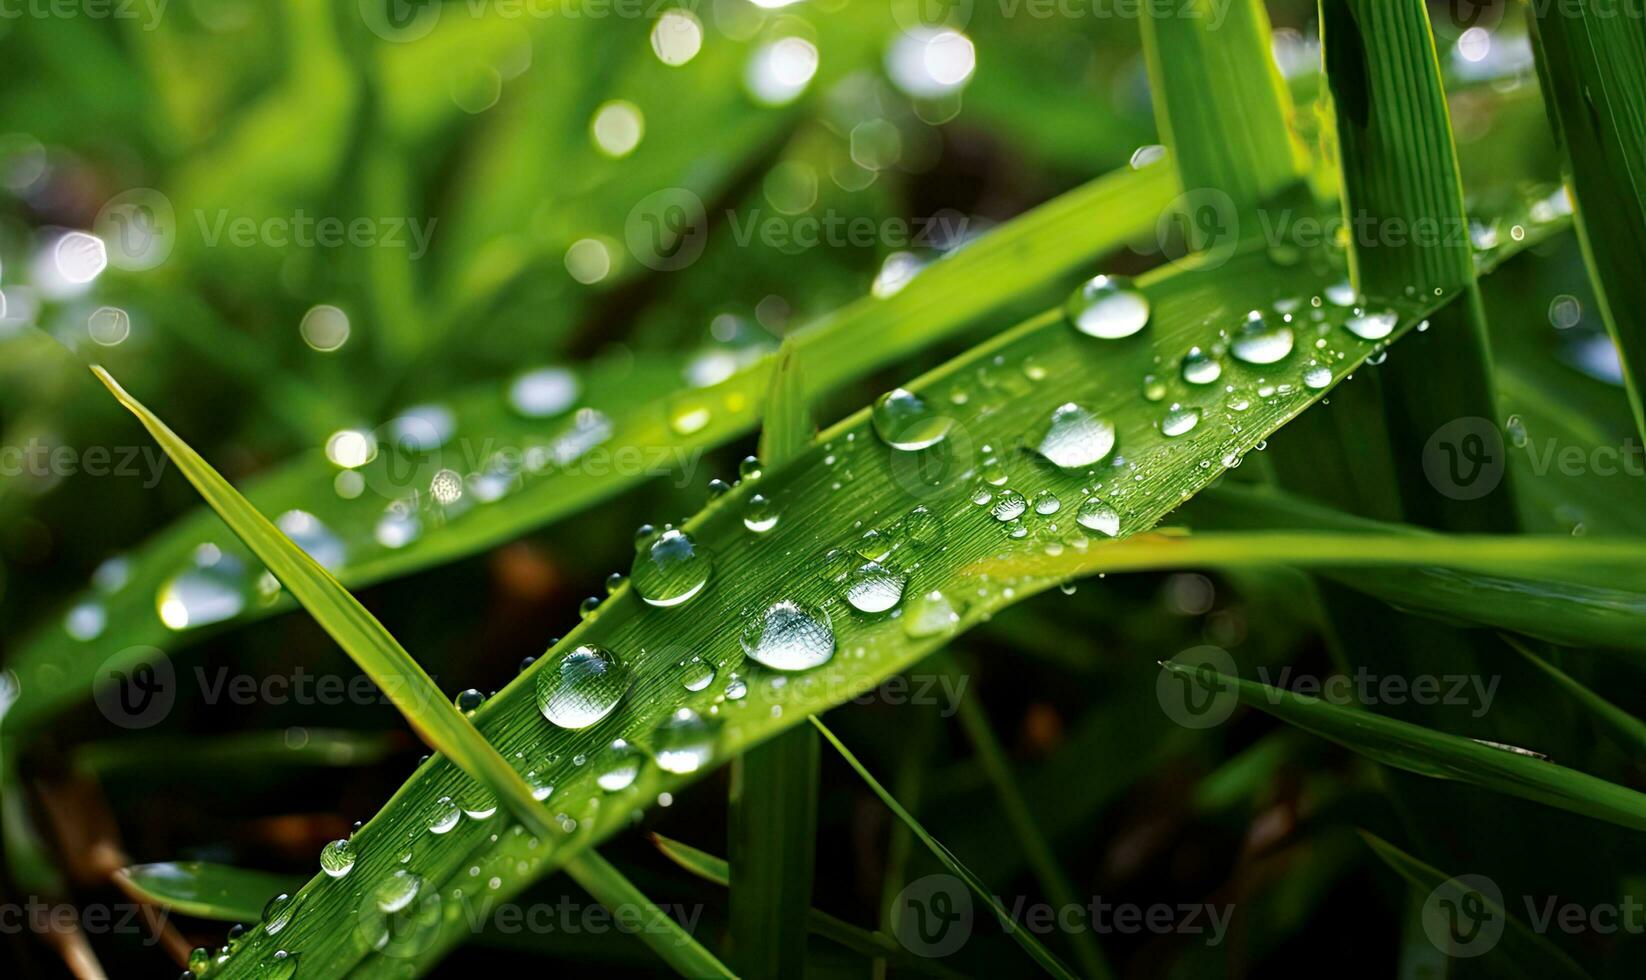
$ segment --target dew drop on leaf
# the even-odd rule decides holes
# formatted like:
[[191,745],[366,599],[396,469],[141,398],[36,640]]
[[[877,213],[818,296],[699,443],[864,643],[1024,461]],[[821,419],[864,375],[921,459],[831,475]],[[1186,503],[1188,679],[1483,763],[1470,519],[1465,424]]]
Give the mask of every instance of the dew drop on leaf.
[[1098,275],[1084,283],[1074,291],[1065,303],[1065,313],[1072,326],[1082,334],[1103,339],[1117,339],[1132,336],[1144,328],[1150,320],[1150,305],[1146,296],[1134,287],[1130,279],[1119,276]]
[[547,720],[561,728],[576,730],[592,726],[606,717],[615,709],[628,690],[630,679],[628,669],[614,653],[602,647],[584,644],[566,652],[557,661],[539,669],[536,679],[536,692],[538,707]]

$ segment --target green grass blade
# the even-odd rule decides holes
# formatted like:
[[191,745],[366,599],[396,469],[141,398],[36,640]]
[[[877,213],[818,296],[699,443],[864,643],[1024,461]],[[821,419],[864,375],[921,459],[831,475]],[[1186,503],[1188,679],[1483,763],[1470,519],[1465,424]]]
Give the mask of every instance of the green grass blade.
[[[1081,905],[1073,887],[1059,864],[1055,853],[1024,798],[1006,754],[980,701],[973,696],[958,701],[957,717],[995,791],[1015,835],[1048,898],[1059,908]],[[1070,934],[1077,964],[1086,977],[1112,977],[1113,973],[1091,931],[1080,930]],[[943,656],[945,670],[953,676],[960,672],[951,657]]]
[[915,834],[947,869],[966,884],[991,910],[1000,924],[1047,973],[1053,976],[1073,979],[1075,975],[1024,928],[1014,923],[987,886],[967,869],[963,863],[919,824],[816,716],[809,718],[815,727],[890,810]]
[[1646,308],[1646,281],[1639,273],[1639,258],[1646,250],[1646,55],[1646,9],[1639,0],[1581,0],[1571,3],[1529,5],[1527,12],[1535,42],[1543,94],[1559,132],[1576,201],[1577,222],[1587,267],[1606,323],[1621,355],[1624,379],[1639,434],[1646,438]]
[[642,922],[637,934],[661,959],[683,977],[695,978],[736,976],[692,937],[677,921],[655,905],[614,867],[593,850],[586,850],[567,863],[566,869],[569,876],[611,911],[638,910]]
[[92,370],[123,406],[134,414],[220,517],[319,624],[391,700],[421,738],[467,772],[491,786],[526,825],[539,834],[548,835],[550,825],[526,782],[456,709],[417,662],[329,572],[282,533],[151,411],[130,395],[104,369],[94,366]]
[[[1219,467],[1200,464],[1248,452],[1325,393],[1298,384],[1228,415],[1215,409],[1225,392],[1181,390],[1177,397],[1206,409],[1197,428],[1172,438],[1158,429],[1160,407],[1136,397],[1138,380],[1195,345],[1215,345],[1229,311],[1271,307],[1276,300],[1321,291],[1331,281],[1311,263],[1285,268],[1256,253],[1234,257],[1217,278],[1173,269],[1142,279],[1155,313],[1145,333],[1113,344],[1078,334],[1055,309],[1005,332],[904,387],[951,409],[955,426],[945,448],[923,460],[881,442],[865,409],[824,431],[800,457],[718,497],[682,527],[714,554],[717,574],[687,609],[657,609],[622,588],[525,673],[501,687],[474,715],[475,724],[509,756],[518,751],[556,791],[549,804],[562,828],[533,848],[531,835],[495,832],[483,821],[466,820],[437,840],[426,833],[433,801],[461,793],[468,778],[440,757],[425,763],[354,837],[363,864],[392,869],[407,839],[425,842],[415,861],[426,879],[456,886],[482,861],[500,881],[483,902],[503,902],[574,855],[630,825],[630,814],[702,774],[671,774],[647,765],[626,790],[607,792],[596,783],[597,766],[573,762],[596,757],[614,737],[643,748],[653,745],[656,726],[683,706],[705,712],[720,704],[716,759],[728,759],[924,659],[955,635],[1024,596],[962,575],[961,569],[993,555],[1045,546],[1037,536],[1009,537],[989,508],[974,504],[975,484],[966,474],[982,444],[1013,445],[1068,400],[1114,420],[1126,460],[1115,475],[1122,534],[1145,530],[1218,477]],[[971,599],[954,619],[911,636],[906,617],[860,617],[844,608],[841,582],[820,577],[813,559],[829,549],[860,547],[864,528],[897,530],[918,506],[936,517],[940,542],[907,541],[897,554],[920,560],[920,588]],[[620,708],[597,728],[574,732],[546,724],[536,702],[536,678],[562,651],[593,642],[630,658],[634,685]],[[746,664],[738,636],[753,614],[782,599],[828,608],[839,653],[798,682],[779,688],[765,669]],[[295,920],[276,938],[254,930],[224,977],[251,975],[276,949],[299,949],[332,971],[379,977],[402,965],[367,959],[325,928],[321,910],[347,908],[348,892],[318,878],[305,888],[314,916]],[[1082,471],[1065,472],[1024,454],[1004,459],[1012,488],[1030,498],[1043,491],[1059,497],[1059,534],[1086,536],[1071,520],[1092,477]],[[682,689],[670,649],[692,649],[718,668],[720,683],[694,695]],[[1230,360],[1221,380],[1242,392],[1303,366],[1300,353],[1287,365],[1256,368]],[[744,504],[756,492],[778,503],[777,526],[756,535],[743,524]],[[461,921],[445,924],[416,958],[425,966],[471,934]],[[1339,377],[1355,369],[1373,348],[1340,331]],[[733,672],[749,670],[745,697],[717,702]],[[1433,313],[1432,303],[1404,310],[1403,325]],[[849,472],[855,475],[848,493],[830,489]],[[1525,246],[1540,240],[1542,230],[1530,224]]]
[[244,768],[266,771],[285,769],[300,771],[326,767],[370,766],[390,755],[399,740],[394,735],[334,729],[307,729],[300,744],[292,745],[285,731],[224,734],[205,741],[191,736],[158,736],[134,737],[89,743],[74,750],[74,768],[97,776],[186,771],[196,775]]
[[[1450,901],[1454,906],[1472,897],[1477,897],[1482,907],[1504,922],[1501,944],[1486,952],[1493,967],[1526,978],[1565,978],[1577,980],[1590,976],[1563,951],[1544,936],[1509,914],[1498,902],[1502,898],[1483,895],[1462,878],[1449,878],[1442,872],[1369,833],[1362,832],[1361,836],[1376,855],[1424,896],[1431,896],[1438,910],[1445,908],[1440,903]],[[1443,922],[1433,923],[1444,929]],[[1420,918],[1418,926],[1421,931],[1423,924]]]
[[1601,728],[1608,733],[1623,750],[1637,758],[1646,759],[1646,723],[1620,708],[1534,652],[1529,646],[1512,637],[1504,637],[1505,642],[1545,674],[1596,720]]
[[115,873],[123,890],[184,915],[220,921],[252,923],[260,919],[266,904],[272,896],[297,891],[303,880],[292,877],[204,862],[168,862],[130,866]]
[[1241,208],[1250,207],[1301,179],[1306,165],[1304,151],[1289,127],[1290,95],[1271,54],[1271,36],[1268,15],[1261,0],[1235,0],[1231,3],[1194,0],[1183,4],[1148,4],[1141,25],[1157,125],[1187,191],[1212,190],[1228,195]]
[[1388,766],[1434,779],[1458,781],[1637,830],[1646,829],[1646,795],[1515,749],[1504,748],[1434,730],[1257,683],[1182,664],[1163,661],[1163,669],[1220,697],[1238,697],[1239,701]]
[[[809,932],[866,956],[893,960],[906,967],[940,975],[955,975],[933,961],[914,956],[884,932],[869,930],[844,921],[814,907],[807,907],[806,925]],[[663,855],[688,872],[706,881],[722,886],[730,884],[730,867],[726,860],[684,843],[655,833],[650,835],[652,841]]]
[[[731,870],[730,895],[733,957],[742,975],[757,980],[799,976],[805,972],[807,914],[810,907],[815,864],[819,750],[816,732],[797,726],[750,750],[732,762],[727,843]],[[795,343],[791,338],[782,345],[771,381],[759,444],[761,466],[777,468],[800,456],[810,444],[816,428]]]
[[[796,350],[807,364],[808,390],[826,392],[949,336],[1030,290],[1044,286],[1148,231],[1176,192],[1177,179],[1168,167],[1157,164],[1104,176],[1014,219],[929,266],[892,297],[861,299],[795,333]],[[350,588],[381,581],[473,554],[580,511],[642,481],[649,473],[553,466],[542,475],[530,475],[515,493],[433,528],[402,548],[384,548],[373,533],[384,512],[384,499],[371,492],[353,500],[339,498],[332,486],[337,469],[316,452],[253,482],[245,492],[265,513],[301,509],[318,517],[344,541],[348,554],[336,577]],[[135,645],[174,650],[200,636],[199,630],[173,632],[154,617],[154,594],[201,543],[226,544],[215,516],[201,511],[152,539],[133,556],[130,580],[112,597],[90,592],[75,599],[103,602],[109,625],[91,653],[50,621],[21,645],[11,665],[30,681],[3,720],[8,732],[26,732],[53,713],[88,697],[96,682],[95,669],[107,658]],[[593,364],[579,379],[586,394],[580,403],[597,411],[612,424],[604,448],[615,454],[637,446],[648,460],[665,459],[670,465],[750,431],[759,419],[774,366],[770,356],[709,387],[658,398],[654,393],[679,386],[679,363],[624,359]],[[574,423],[521,418],[504,407],[497,385],[464,392],[446,401],[460,425],[451,445],[528,447],[573,431]],[[704,427],[684,435],[669,426],[670,416],[700,407],[712,409]],[[387,452],[362,470],[368,481],[392,481]],[[468,469],[484,464],[455,454],[421,458]],[[251,602],[237,620],[268,614],[271,607]],[[402,493],[427,488],[400,485]]]

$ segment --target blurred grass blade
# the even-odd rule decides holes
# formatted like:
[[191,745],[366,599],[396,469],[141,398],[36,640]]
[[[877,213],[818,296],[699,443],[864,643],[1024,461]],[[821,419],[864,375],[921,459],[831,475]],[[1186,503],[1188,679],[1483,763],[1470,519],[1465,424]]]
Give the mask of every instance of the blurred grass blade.
[[1646,829],[1646,794],[1562,766],[1532,753],[1536,747],[1503,747],[1434,730],[1219,673],[1210,668],[1163,661],[1162,668],[1220,698],[1232,698],[1388,766],[1434,779],[1458,781],[1637,830]]
[[131,866],[116,872],[118,882],[128,893],[183,914],[212,920],[255,924],[261,917],[266,903],[275,895],[298,891],[303,879],[205,862],[167,862]]
[[123,406],[135,415],[219,516],[391,701],[425,741],[470,774],[490,785],[532,831],[547,837],[551,827],[526,782],[451,703],[412,656],[387,631],[335,578],[269,521],[152,412],[130,395],[100,366],[91,369]]
[[208,739],[186,736],[132,736],[82,745],[72,754],[76,770],[97,775],[154,773],[157,769],[174,773],[182,771],[195,775],[239,769],[265,772],[288,769],[300,772],[313,768],[367,766],[383,761],[404,739],[401,733],[376,733],[334,729],[306,729],[300,744],[294,744],[286,731],[264,731],[220,734]]
[[639,911],[641,925],[635,934],[681,977],[695,978],[736,976],[702,946],[682,925],[653,903],[613,866],[593,850],[585,850],[566,864],[567,874],[613,913],[620,915],[624,909]]
[[[1475,908],[1485,911],[1489,916],[1476,916],[1474,920],[1485,928],[1498,928],[1490,922],[1493,917],[1503,922],[1500,944],[1484,951],[1492,971],[1502,971],[1531,980],[1554,978],[1581,980],[1590,976],[1563,951],[1543,935],[1509,914],[1502,904],[1503,896],[1486,894],[1476,889],[1489,880],[1478,875],[1451,877],[1375,836],[1362,830],[1361,836],[1377,856],[1415,888],[1426,911],[1433,905],[1435,919],[1429,922],[1419,921],[1419,928],[1455,935],[1447,926],[1447,908]],[[1479,956],[1471,949],[1457,951],[1458,956]],[[1454,955],[1452,950],[1442,950],[1449,955]]]
[[1288,125],[1291,98],[1272,56],[1269,20],[1262,0],[1191,0],[1185,3],[1147,4],[1141,26],[1158,129],[1189,195],[1218,193],[1232,198],[1237,208],[1249,208],[1301,179],[1307,162],[1302,148]]
[[1590,277],[1606,323],[1621,355],[1623,377],[1639,433],[1646,439],[1646,299],[1646,278],[1640,275],[1640,257],[1646,253],[1646,53],[1646,6],[1639,0],[1576,0],[1568,3],[1533,3],[1526,8],[1537,54],[1542,91],[1567,158],[1579,232]]
[[[728,822],[732,955],[742,976],[762,980],[801,976],[805,971],[807,914],[811,906],[815,860],[819,754],[817,733],[800,725],[744,753],[732,762]],[[815,429],[795,341],[785,339],[772,376],[759,443],[760,462],[763,468],[777,468],[800,456],[811,442]]]
[[[812,933],[866,956],[893,960],[905,967],[940,975],[955,975],[933,961],[912,955],[886,933],[870,930],[854,925],[813,907],[807,907],[806,927]],[[730,884],[730,869],[727,861],[702,850],[653,832],[650,838],[659,851],[681,868],[702,879],[723,886]]]
[[1577,703],[1584,708],[1623,750],[1638,760],[1646,760],[1646,722],[1623,710],[1534,652],[1529,646],[1513,637],[1505,636],[1504,641],[1550,678]]
[[975,877],[960,861],[920,825],[815,715],[809,720],[879,798],[927,847],[940,862],[990,908],[999,923],[1049,975],[1072,979],[1075,975],[1022,926],[1013,921],[985,883]]
[[[1434,564],[1418,561],[1419,551],[1411,552],[1413,562],[1385,567],[1346,560],[1342,566],[1311,560],[1306,564],[1338,585],[1374,596],[1402,609],[1519,632],[1555,643],[1646,651],[1641,625],[1646,619],[1646,581],[1630,563],[1616,564],[1614,544],[1602,544],[1600,554],[1583,550],[1587,542],[1619,539],[1561,537],[1577,548],[1558,547],[1553,537],[1508,539],[1548,544],[1547,559],[1512,559],[1494,567],[1484,555],[1472,553],[1473,545],[1492,539],[1471,535],[1458,540],[1457,564],[1442,554]],[[1180,515],[1198,531],[1195,537],[1284,526],[1303,534],[1354,534],[1389,539],[1389,547],[1399,550],[1391,538],[1427,537],[1428,532],[1409,525],[1364,519],[1283,493],[1224,484],[1197,497]],[[1600,558],[1616,567],[1602,567]]]
[[[1023,850],[1048,899],[1058,908],[1083,905],[1057,860],[1056,854],[1031,811],[1013,774],[1011,765],[982,704],[976,697],[965,697],[958,700],[958,719],[994,789],[999,802],[1014,832],[1018,846]],[[1069,934],[1078,966],[1086,977],[1111,977],[1113,973],[1091,931],[1078,929]],[[952,676],[959,676],[960,668],[948,654],[938,657],[945,671]]]

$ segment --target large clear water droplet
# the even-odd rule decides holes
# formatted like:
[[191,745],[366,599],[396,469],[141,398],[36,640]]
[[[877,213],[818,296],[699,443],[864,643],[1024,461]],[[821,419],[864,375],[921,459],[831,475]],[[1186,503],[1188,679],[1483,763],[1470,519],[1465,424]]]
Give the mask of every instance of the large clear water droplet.
[[1247,364],[1264,365],[1275,363],[1287,356],[1293,350],[1294,334],[1290,325],[1282,321],[1270,321],[1261,311],[1253,310],[1237,329],[1230,346],[1230,352],[1239,360]]
[[339,878],[346,876],[353,868],[356,858],[352,843],[347,840],[334,840],[323,848],[320,857],[320,864],[323,871],[330,877]]
[[752,659],[766,667],[781,671],[803,671],[819,666],[831,659],[835,651],[835,639],[831,623],[826,613],[818,609],[812,609],[790,600],[782,600],[771,605],[741,632],[740,642],[745,653]]
[[1066,301],[1065,313],[1072,326],[1083,334],[1104,339],[1118,339],[1136,334],[1149,322],[1150,306],[1148,298],[1125,277],[1100,275],[1089,280],[1076,289]]
[[1161,432],[1168,437],[1177,437],[1192,431],[1197,425],[1200,419],[1200,412],[1198,408],[1173,405],[1161,421]]
[[713,681],[717,673],[714,665],[698,656],[694,656],[678,664],[677,673],[683,688],[690,692],[698,692],[706,689]]
[[1021,516],[1027,509],[1027,503],[1022,494],[1014,490],[1008,489],[998,495],[989,511],[996,520],[1006,522],[1014,520]]
[[595,760],[597,785],[606,792],[618,792],[632,785],[639,773],[645,757],[639,749],[622,739],[616,739],[602,750]]
[[1110,537],[1118,536],[1120,528],[1120,516],[1116,510],[1100,498],[1094,497],[1087,499],[1076,512],[1076,521],[1083,527]]
[[537,705],[546,719],[561,728],[576,730],[592,726],[610,715],[627,692],[630,682],[629,670],[614,653],[604,648],[585,644],[566,652],[555,662],[540,667],[536,681]]
[[867,613],[882,613],[894,608],[901,600],[908,576],[893,571],[877,562],[870,562],[859,567],[850,575],[846,589],[846,599],[855,609]]
[[708,582],[714,563],[709,552],[695,543],[691,537],[678,528],[664,531],[648,544],[639,549],[631,574],[631,580],[637,593],[648,604],[659,607],[672,607],[688,601],[700,593]]
[[1186,382],[1198,385],[1206,385],[1216,381],[1222,375],[1222,364],[1215,356],[1198,347],[1193,347],[1184,356],[1181,363],[1181,375]]
[[922,397],[905,389],[899,388],[882,395],[874,404],[871,420],[874,429],[881,439],[894,448],[907,451],[926,449],[943,441],[953,426],[955,420],[932,409]]
[[662,721],[655,730],[653,740],[653,753],[659,768],[671,773],[686,774],[698,771],[712,759],[716,732],[715,727],[697,712],[689,708],[681,708]]
[[420,876],[405,870],[396,870],[379,882],[372,890],[373,903],[380,911],[392,913],[403,910],[416,899],[422,888],[423,880]]
[[779,513],[775,504],[761,494],[753,494],[745,503],[743,510],[743,521],[746,528],[755,533],[763,533],[770,530],[778,524]]
[[1358,312],[1345,320],[1344,325],[1354,335],[1364,340],[1374,341],[1384,339],[1392,333],[1398,322],[1398,315],[1392,311]]
[[435,801],[430,810],[427,825],[429,831],[437,835],[445,834],[455,828],[461,819],[461,808],[448,796],[441,796]]
[[1312,390],[1322,390],[1330,385],[1333,377],[1330,368],[1324,365],[1316,364],[1309,366],[1305,371],[1303,378],[1305,386]]
[[1117,439],[1114,425],[1081,405],[1071,402],[1055,408],[1045,425],[1031,436],[1031,447],[1039,454],[1058,467],[1066,469],[1084,468],[1099,463],[1113,451]]
[[264,931],[269,935],[276,935],[289,924],[296,910],[296,902],[288,893],[279,893],[269,900],[262,911],[261,922]]

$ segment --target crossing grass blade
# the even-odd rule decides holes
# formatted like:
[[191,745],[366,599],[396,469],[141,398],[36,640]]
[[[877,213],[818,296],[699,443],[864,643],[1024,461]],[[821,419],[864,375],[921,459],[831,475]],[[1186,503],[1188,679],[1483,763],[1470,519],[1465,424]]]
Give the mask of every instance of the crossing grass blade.
[[1623,710],[1536,653],[1525,643],[1513,637],[1504,637],[1504,641],[1544,673],[1595,719],[1599,726],[1626,752],[1637,758],[1646,758],[1646,722]]
[[[1420,931],[1426,924],[1445,930],[1446,901],[1456,908],[1464,902],[1479,903],[1480,908],[1504,922],[1501,944],[1483,953],[1494,969],[1528,979],[1555,977],[1579,980],[1590,976],[1562,950],[1498,904],[1498,899],[1481,893],[1464,878],[1451,877],[1372,834],[1363,831],[1360,836],[1380,859],[1416,889],[1418,898],[1432,901],[1438,918],[1434,923],[1417,922]],[[1475,916],[1477,922],[1490,921],[1484,917]],[[1451,956],[1452,950],[1442,949],[1443,953]]]
[[1161,668],[1214,696],[1231,698],[1393,768],[1435,779],[1461,782],[1636,830],[1646,829],[1646,795],[1527,753],[1531,747],[1502,747],[1404,722],[1216,672],[1212,669],[1165,661]]
[[279,530],[145,406],[130,395],[102,368],[93,366],[93,372],[123,406],[136,416],[220,517],[318,623],[391,700],[425,742],[495,790],[533,832],[548,835],[550,825],[526,782],[456,709],[417,662],[334,577]]
[[1141,25],[1158,128],[1187,191],[1226,194],[1238,208],[1248,208],[1302,179],[1307,159],[1289,124],[1291,97],[1270,52],[1272,40],[1267,12],[1261,0],[1242,0],[1221,4],[1206,0],[1170,5],[1148,4]]
[[117,871],[117,883],[128,893],[181,914],[212,920],[245,923],[257,922],[271,896],[296,891],[303,881],[298,878],[204,862],[191,861],[158,863],[131,866]]
[[1623,375],[1638,432],[1646,439],[1646,309],[1646,282],[1639,274],[1639,256],[1646,252],[1646,57],[1646,9],[1639,0],[1578,0],[1572,3],[1529,4],[1527,14],[1536,49],[1542,90],[1570,169],[1570,184],[1576,200],[1577,222],[1587,267],[1608,328],[1621,356]]
[[[819,754],[816,732],[798,726],[738,756],[731,765],[728,829],[732,949],[741,975],[757,980],[803,975],[806,958],[805,934],[815,866]],[[815,426],[801,363],[793,340],[787,340],[779,352],[767,399],[759,444],[760,465],[777,468],[800,456],[813,440]]]
[[586,850],[569,861],[566,866],[567,873],[597,900],[614,912],[624,909],[637,910],[641,919],[637,934],[658,956],[681,976],[690,978],[731,977],[736,976],[711,954],[677,921],[655,905],[614,867],[593,850]]
[[[956,715],[994,789],[1017,839],[1048,898],[1056,907],[1065,908],[1081,904],[1055,853],[1024,798],[1005,752],[983,706],[975,696],[960,699]],[[1114,974],[1090,931],[1082,930],[1070,934],[1077,964],[1086,977],[1110,977]],[[949,655],[939,655],[944,670],[952,676],[958,675],[960,668]]]
[[915,835],[941,863],[987,905],[999,923],[1043,970],[1053,976],[1073,980],[1075,975],[1020,924],[1014,923],[984,882],[971,873],[962,862],[923,828],[874,777],[821,721],[815,716],[809,720],[880,799]]
[[[913,955],[884,932],[868,930],[844,921],[814,907],[806,909],[806,928],[810,933],[867,956],[892,960],[903,967],[939,976],[958,976],[939,963]],[[654,833],[650,838],[659,851],[678,866],[701,879],[722,886],[730,884],[730,867],[727,861],[700,849]]]

